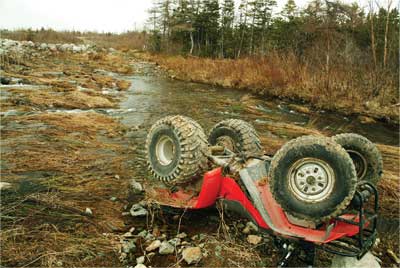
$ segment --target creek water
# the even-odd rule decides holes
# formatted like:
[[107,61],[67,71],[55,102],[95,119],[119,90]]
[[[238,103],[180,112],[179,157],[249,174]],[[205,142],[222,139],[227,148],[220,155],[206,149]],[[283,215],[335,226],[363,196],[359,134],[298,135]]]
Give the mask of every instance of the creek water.
[[[133,84],[127,93],[127,97],[121,104],[121,110],[130,111],[121,115],[123,123],[128,126],[140,126],[147,128],[157,120],[168,115],[182,114],[194,118],[204,127],[206,131],[216,123],[224,119],[233,118],[243,119],[254,125],[261,135],[268,135],[262,125],[271,122],[292,124],[318,130],[331,135],[347,132],[354,132],[365,136],[374,142],[384,144],[398,146],[399,136],[398,127],[379,122],[364,124],[355,116],[347,116],[321,111],[304,114],[291,110],[289,103],[283,101],[258,99],[259,103],[255,107],[257,114],[248,113],[242,99],[248,92],[241,90],[227,89],[201,84],[174,80],[170,79],[156,71],[153,65],[146,63],[138,63],[136,67],[141,71],[137,74],[129,78]],[[285,139],[285,132],[280,133]]]

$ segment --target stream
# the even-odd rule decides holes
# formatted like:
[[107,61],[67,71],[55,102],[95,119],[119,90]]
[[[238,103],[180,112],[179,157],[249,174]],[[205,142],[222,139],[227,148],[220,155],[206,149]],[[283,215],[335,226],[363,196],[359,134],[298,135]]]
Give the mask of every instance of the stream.
[[[354,132],[365,136],[375,143],[398,146],[399,136],[398,128],[381,122],[364,124],[355,116],[348,117],[338,114],[321,111],[304,114],[291,110],[288,103],[277,100],[262,100],[260,104],[255,107],[263,115],[249,113],[244,109],[244,105],[241,100],[248,92],[241,90],[219,88],[214,86],[175,80],[170,79],[161,74],[153,64],[141,62],[134,67],[139,70],[138,74],[129,77],[133,84],[127,93],[127,97],[121,104],[121,110],[127,111],[120,115],[123,124],[129,127],[139,126],[147,130],[153,123],[164,116],[180,114],[191,117],[198,121],[207,132],[215,123],[225,119],[232,118],[243,119],[253,124],[262,136],[267,134],[262,125],[269,122],[283,123],[312,128],[331,135],[347,132]],[[286,138],[283,132],[282,138]]]

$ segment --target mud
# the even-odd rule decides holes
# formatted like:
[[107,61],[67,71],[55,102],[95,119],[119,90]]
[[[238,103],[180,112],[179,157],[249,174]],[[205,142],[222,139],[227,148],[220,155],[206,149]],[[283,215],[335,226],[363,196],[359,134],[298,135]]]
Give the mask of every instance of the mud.
[[[147,218],[133,218],[126,213],[132,205],[144,197],[129,192],[129,179],[143,182],[148,176],[145,163],[144,143],[147,131],[154,122],[167,115],[182,114],[194,118],[207,130],[222,119],[237,118],[251,122],[260,134],[266,153],[273,155],[287,140],[304,135],[332,135],[345,132],[357,132],[378,143],[385,161],[385,174],[380,186],[383,223],[380,228],[381,242],[373,251],[383,260],[383,266],[391,266],[393,262],[387,254],[387,250],[394,250],[398,255],[398,206],[392,204],[399,204],[398,183],[399,166],[398,127],[379,122],[316,111],[302,105],[255,98],[240,91],[172,80],[155,65],[135,59],[131,54],[114,53],[82,54],[61,53],[51,54],[44,52],[21,62],[5,66],[2,75],[23,80],[23,85],[10,85],[0,87],[1,97],[1,181],[12,183],[12,188],[1,192],[2,204],[1,264],[5,266],[104,266],[113,267],[122,265],[119,259],[120,237],[134,225],[136,231],[147,230],[156,234],[161,232],[172,238],[182,230],[190,236],[206,234],[203,242],[205,255],[198,266],[218,267],[235,266],[274,266],[278,259],[278,252],[268,235],[259,246],[249,246],[240,226],[247,222],[229,214],[221,218],[221,212],[215,209],[198,212],[167,211],[154,207]],[[153,266],[186,266],[180,260],[179,254],[166,256],[156,255],[146,260],[145,264]],[[330,265],[330,255],[320,253],[316,262],[320,265]],[[142,256],[147,240],[138,240],[135,257]],[[86,208],[90,208],[92,215],[85,214]],[[136,265],[133,258],[127,265]],[[201,242],[191,241],[194,246]]]

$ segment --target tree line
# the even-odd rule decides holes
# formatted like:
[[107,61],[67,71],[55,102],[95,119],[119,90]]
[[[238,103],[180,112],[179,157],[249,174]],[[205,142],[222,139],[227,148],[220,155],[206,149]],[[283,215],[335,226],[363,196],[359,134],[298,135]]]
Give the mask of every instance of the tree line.
[[153,6],[149,11],[149,17],[148,21],[151,32],[149,47],[151,51],[175,54],[182,54],[206,57],[231,58],[238,58],[243,56],[266,55],[274,51],[289,52],[299,57],[312,57],[319,61],[323,60],[328,69],[330,64],[339,59],[368,61],[375,68],[391,66],[398,67],[399,49],[399,13],[392,0],[384,0],[380,3],[374,0],[370,0],[368,7],[361,7],[356,2],[348,4],[339,1],[311,0],[305,8],[298,8],[294,0],[288,0],[281,11],[277,12],[277,4],[275,0],[241,0],[238,6],[234,0],[153,0]]

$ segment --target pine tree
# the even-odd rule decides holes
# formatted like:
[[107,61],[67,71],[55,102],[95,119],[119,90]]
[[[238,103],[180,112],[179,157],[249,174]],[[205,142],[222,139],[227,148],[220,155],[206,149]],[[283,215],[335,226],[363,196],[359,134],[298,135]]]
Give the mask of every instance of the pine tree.
[[[234,0],[224,0],[223,5],[222,3],[221,25],[221,42],[220,40],[221,46],[220,57],[224,58],[226,54],[226,50],[227,50],[230,44],[229,43],[233,38],[233,26],[235,18],[235,5]],[[232,56],[231,52],[230,54],[229,52],[230,56]]]
[[288,0],[288,1],[283,8],[281,14],[284,18],[288,19],[289,21],[295,19],[293,18],[297,16],[297,8],[296,4],[294,0]]
[[248,27],[249,9],[249,4],[248,0],[242,0],[239,7],[239,22],[237,28],[239,42],[239,45],[237,49],[236,58],[239,58],[245,45],[245,39]]
[[219,25],[220,13],[219,4],[218,0],[203,0],[203,7],[202,12],[200,15],[202,18],[203,27],[204,31],[204,35],[203,36],[205,44],[205,54],[209,56],[216,56],[218,52],[217,50],[218,46],[219,34],[218,36],[219,30]]

